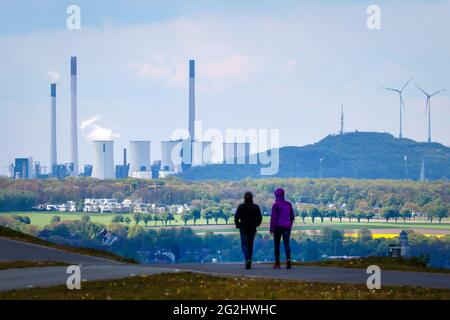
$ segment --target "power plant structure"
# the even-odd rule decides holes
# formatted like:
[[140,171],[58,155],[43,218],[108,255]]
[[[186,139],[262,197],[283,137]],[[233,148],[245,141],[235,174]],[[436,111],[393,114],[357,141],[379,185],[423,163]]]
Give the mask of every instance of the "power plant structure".
[[138,178],[151,179],[152,175],[151,170],[150,151],[151,141],[130,141],[130,165],[129,176],[134,178]]
[[115,176],[114,171],[114,141],[110,140],[102,140],[100,141],[94,141],[94,162],[93,166],[92,177],[99,179],[114,179]]
[[[195,97],[195,60],[189,60],[189,91],[188,106],[189,110],[188,127],[189,137],[177,140],[161,141],[161,160],[151,162],[151,140],[129,141],[129,153],[130,163],[127,162],[127,149],[123,149],[123,164],[114,165],[114,140],[99,140],[93,141],[94,153],[93,165],[84,165],[85,170],[80,173],[79,168],[77,104],[77,80],[78,68],[76,56],[70,56],[70,152],[69,163],[58,164],[57,151],[57,116],[56,103],[57,85],[55,81],[50,82],[50,164],[51,170],[49,174],[41,174],[41,167],[39,163],[35,163],[39,169],[37,174],[41,178],[51,178],[63,179],[68,176],[82,176],[87,177],[91,176],[98,179],[124,179],[129,177],[142,179],[163,178],[170,175],[179,173],[193,166],[202,166],[213,163],[248,164],[250,155],[250,143],[227,142],[220,146],[218,152],[211,141],[201,141],[196,138],[195,133],[196,102]],[[20,179],[29,179],[34,177],[32,158],[17,158],[15,165],[11,165],[11,176]],[[221,154],[213,160],[213,152],[218,153],[223,152],[223,159]]]
[[51,123],[50,144],[50,166],[53,173],[53,169],[57,164],[57,146],[56,125],[56,83],[51,83],[51,117],[50,121]]
[[70,136],[71,146],[71,155],[70,159],[73,166],[72,171],[72,176],[78,176],[78,135],[77,106],[77,57],[73,56],[70,61],[71,61],[70,67],[71,69],[71,111],[70,132],[71,138]]
[[189,138],[192,142],[196,140],[195,135],[195,112],[196,114],[195,105],[195,60],[190,60],[189,63],[189,129],[188,127],[189,133]]

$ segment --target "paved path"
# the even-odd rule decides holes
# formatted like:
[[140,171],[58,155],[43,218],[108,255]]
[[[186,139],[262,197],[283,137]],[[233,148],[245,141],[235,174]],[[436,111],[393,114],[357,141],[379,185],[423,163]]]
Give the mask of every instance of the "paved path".
[[[37,245],[0,238],[0,261],[15,261],[19,260],[38,261],[54,261],[82,265],[81,270],[82,279],[86,281],[98,280],[115,279],[143,274],[150,275],[170,272],[187,271],[226,276],[242,276],[263,278],[335,283],[358,283],[365,284],[368,276],[365,270],[342,268],[308,267],[295,267],[291,270],[273,270],[269,264],[255,264],[253,270],[244,270],[242,263],[214,264],[185,264],[156,266],[124,264],[111,260],[83,255]],[[65,284],[68,276],[65,267],[47,267],[43,268],[13,269],[0,271],[0,291],[16,289],[23,289],[29,287],[45,287]],[[443,288],[450,289],[450,274],[386,271],[382,271],[381,281],[382,285],[404,285],[434,288]]]
[[[0,271],[0,291],[7,291],[17,289],[23,289],[35,287],[48,287],[65,284],[69,275],[66,272],[66,267],[45,267],[41,268],[11,269]],[[81,267],[81,277],[83,282],[97,280],[106,280],[123,278],[132,276],[145,275],[150,275],[171,272],[176,272],[172,269],[134,265],[91,265]]]
[[2,238],[0,236],[0,261],[47,261],[64,262],[69,264],[90,265],[102,265],[106,264],[113,265],[121,265],[121,263],[116,261],[104,258],[91,256],[68,252],[61,250],[49,247],[18,241]]
[[[201,272],[214,275],[243,276],[275,279],[294,280],[314,282],[337,283],[356,283],[365,284],[369,275],[362,269],[339,268],[319,267],[294,267],[290,270],[283,269],[277,270],[273,270],[271,265],[265,264],[255,264],[251,270],[245,270],[242,264],[226,263],[224,264],[188,264],[170,265],[167,267],[186,271]],[[417,272],[385,271],[381,270],[381,285],[403,285],[419,287],[450,289],[450,274],[427,273]]]

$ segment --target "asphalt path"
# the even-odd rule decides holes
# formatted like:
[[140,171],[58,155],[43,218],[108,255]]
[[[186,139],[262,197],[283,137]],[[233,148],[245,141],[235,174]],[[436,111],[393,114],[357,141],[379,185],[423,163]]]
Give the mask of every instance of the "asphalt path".
[[[245,270],[242,263],[204,264],[181,264],[157,266],[126,264],[107,259],[66,252],[61,250],[46,247],[38,245],[0,238],[0,261],[17,261],[21,260],[34,261],[49,261],[62,262],[81,266],[81,281],[116,279],[133,276],[158,274],[184,271],[221,276],[241,277],[239,276],[285,280],[293,280],[313,282],[338,283],[350,283],[365,284],[369,275],[362,269],[316,267],[295,267],[290,270],[283,269],[279,270],[273,270],[270,264],[255,264],[251,270]],[[66,272],[66,267],[46,267],[42,268],[9,269],[0,271],[0,291],[38,287],[46,287],[65,284],[69,275]],[[419,287],[450,289],[450,274],[390,271],[381,270],[381,285],[403,285]]]

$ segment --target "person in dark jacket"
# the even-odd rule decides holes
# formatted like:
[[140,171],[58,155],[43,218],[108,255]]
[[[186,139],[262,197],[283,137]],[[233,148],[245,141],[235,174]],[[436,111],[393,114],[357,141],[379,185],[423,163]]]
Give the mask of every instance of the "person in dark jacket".
[[270,226],[270,232],[274,238],[274,242],[275,260],[274,269],[280,269],[280,245],[281,239],[282,237],[286,256],[286,268],[291,269],[292,265],[291,260],[290,239],[290,235],[294,220],[294,211],[291,203],[285,200],[285,191],[279,187],[274,193],[276,199],[272,207]]
[[245,259],[245,265],[246,269],[251,269],[252,258],[253,252],[253,246],[254,240],[256,233],[256,228],[259,227],[262,221],[262,216],[261,212],[260,207],[253,202],[253,194],[250,192],[246,192],[244,196],[244,203],[239,205],[236,211],[235,218],[235,222],[236,228],[240,229],[241,244],[243,252]]

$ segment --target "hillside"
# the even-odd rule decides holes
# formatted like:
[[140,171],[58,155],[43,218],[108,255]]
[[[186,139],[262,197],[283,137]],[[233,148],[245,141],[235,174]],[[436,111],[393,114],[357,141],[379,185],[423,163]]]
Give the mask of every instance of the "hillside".
[[[323,158],[322,165],[322,177],[327,178],[383,179],[404,179],[405,173],[404,156],[408,156],[408,178],[416,180],[419,178],[422,158],[425,162],[426,179],[431,180],[450,179],[450,148],[438,143],[417,142],[409,139],[398,139],[387,133],[363,132],[354,132],[341,135],[330,135],[315,144],[308,145],[301,147],[283,147],[279,149],[280,155],[280,168],[278,174],[274,177],[318,178],[320,174],[320,159]],[[248,178],[262,178],[259,165],[210,165],[208,166],[191,168],[180,175],[183,179],[194,180],[218,179],[231,180],[238,180]]]

